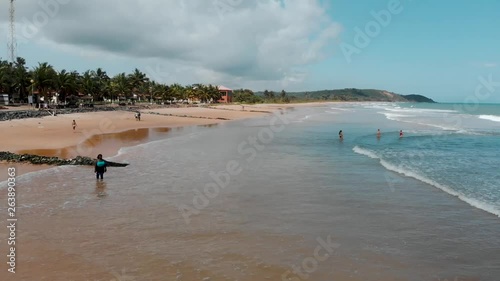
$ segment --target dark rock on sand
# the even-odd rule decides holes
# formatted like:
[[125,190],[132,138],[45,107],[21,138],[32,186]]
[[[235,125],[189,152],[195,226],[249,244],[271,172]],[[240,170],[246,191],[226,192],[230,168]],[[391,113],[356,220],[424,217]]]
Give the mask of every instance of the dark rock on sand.
[[80,113],[96,112],[109,111],[133,111],[139,108],[123,107],[116,107],[100,106],[102,107],[82,108],[74,108],[58,109],[54,110],[52,109],[48,110],[44,109],[38,110],[30,110],[8,111],[0,111],[0,121],[5,121],[10,120],[30,118],[40,118],[48,116],[52,116],[53,112],[57,115],[65,114]]
[[[91,158],[78,156],[72,159],[63,159],[56,157],[51,157],[43,156],[28,154],[17,154],[9,152],[0,152],[0,161],[3,161],[17,163],[29,163],[37,165],[43,165],[41,164],[57,166],[68,165],[73,165],[92,166],[95,164],[95,160]],[[111,162],[107,161],[109,167],[124,167],[129,165],[125,163],[121,163]]]

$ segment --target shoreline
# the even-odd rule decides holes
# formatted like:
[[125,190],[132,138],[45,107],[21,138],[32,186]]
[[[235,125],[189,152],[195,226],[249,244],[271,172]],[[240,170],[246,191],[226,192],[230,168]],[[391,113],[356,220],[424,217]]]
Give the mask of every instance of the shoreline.
[[[246,105],[243,111],[241,105],[219,105],[211,107],[185,107],[177,108],[169,107],[140,109],[142,114],[141,121],[135,121],[134,111],[104,111],[66,114],[62,115],[10,120],[0,122],[2,150],[20,154],[31,154],[50,157],[55,156],[60,158],[69,159],[79,156],[95,157],[96,151],[109,157],[115,156],[121,148],[133,146],[167,137],[170,131],[174,129],[192,126],[204,126],[245,119],[263,117],[279,110],[301,106],[312,106],[308,104],[260,104],[256,105]],[[51,165],[37,165],[26,163],[17,163],[0,161],[0,169],[5,172],[10,167],[16,167],[18,176],[29,173],[44,170],[55,167]],[[0,173],[0,182],[7,180],[7,173]],[[77,128],[73,131],[71,127],[72,120],[76,120]],[[324,104],[314,103],[318,106]]]
[[[371,109],[357,120],[359,112],[338,110],[339,115],[325,114],[324,118],[311,118],[308,124],[291,125],[288,132],[267,145],[251,164],[236,149],[239,143],[248,136],[256,136],[274,115],[230,123],[220,122],[210,130],[211,125],[191,127],[139,129],[128,141],[147,141],[139,138],[165,137],[166,141],[144,147],[136,147],[116,158],[133,164],[129,168],[112,171],[104,181],[93,181],[91,167],[50,169],[19,178],[20,226],[19,261],[28,269],[19,272],[21,279],[36,279],[38,275],[50,279],[110,279],[118,273],[129,278],[176,279],[201,280],[205,278],[264,279],[296,278],[293,273],[286,274],[314,257],[314,251],[325,242],[333,248],[320,249],[320,255],[332,254],[330,258],[321,262],[317,260],[317,271],[310,274],[310,279],[325,280],[333,276],[350,280],[366,279],[378,273],[376,280],[407,280],[416,277],[427,280],[457,276],[465,280],[475,280],[473,276],[493,281],[497,270],[484,271],[492,266],[497,255],[493,250],[499,241],[497,219],[415,178],[392,172],[389,181],[386,167],[367,157],[355,157],[349,139],[343,144],[331,139],[330,128],[322,125],[336,126],[334,122],[353,121],[351,141],[366,137],[365,120],[384,123],[387,118],[376,109]],[[292,115],[288,120],[297,122],[303,115],[327,111],[336,104],[329,104],[315,109],[297,107],[283,110]],[[196,205],[194,198],[208,197],[206,185],[220,182],[227,185],[203,205]],[[224,176],[224,164],[232,159],[243,168],[242,173],[228,178]],[[313,130],[313,143],[309,134],[312,122],[321,122],[321,132]],[[384,151],[385,144],[379,145],[374,133],[368,142]],[[484,263],[479,260],[486,253],[491,253],[493,262]],[[193,208],[198,213],[184,212],[178,206]],[[411,264],[421,264],[424,271],[412,268]],[[482,228],[482,232],[466,231],[471,227]],[[467,270],[459,266],[464,263],[472,265]],[[444,259],[435,253],[449,253]],[[127,132],[116,133],[127,139]],[[46,264],[53,264],[52,270],[47,270]]]

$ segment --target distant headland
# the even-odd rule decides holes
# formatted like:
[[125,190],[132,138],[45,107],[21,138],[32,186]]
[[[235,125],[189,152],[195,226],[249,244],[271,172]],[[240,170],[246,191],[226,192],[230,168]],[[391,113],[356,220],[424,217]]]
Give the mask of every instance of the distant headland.
[[233,90],[225,87],[198,83],[184,86],[177,83],[168,85],[151,79],[143,72],[136,68],[133,72],[128,74],[124,72],[109,77],[104,69],[88,70],[82,73],[64,70],[56,71],[54,67],[46,62],[40,63],[32,69],[28,68],[24,58],[19,57],[13,62],[5,61],[0,58],[0,101],[7,105],[12,103],[49,104],[49,106],[58,106],[62,103],[65,107],[80,104],[125,104],[139,102],[164,104],[179,103],[210,103],[215,102],[232,103],[281,103],[331,101],[368,101],[391,102],[418,102],[435,103],[432,99],[419,95],[402,95],[383,90],[350,88],[342,89],[296,92],[287,92],[283,90],[277,92],[266,90],[258,93],[248,89]]
[[412,102],[433,103],[437,103],[430,98],[420,95],[415,94],[405,95],[398,94],[384,90],[370,89],[365,89],[347,88],[345,89],[319,90],[317,91],[289,92],[274,92],[270,91],[256,92],[256,96],[261,97],[265,100],[286,98],[285,99],[291,102],[302,101],[366,101],[389,102]]

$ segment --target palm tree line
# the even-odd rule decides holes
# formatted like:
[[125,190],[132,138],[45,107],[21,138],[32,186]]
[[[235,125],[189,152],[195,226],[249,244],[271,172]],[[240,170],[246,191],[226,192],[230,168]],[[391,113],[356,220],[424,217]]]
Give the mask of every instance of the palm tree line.
[[37,93],[47,101],[52,95],[57,95],[59,100],[63,102],[69,97],[89,96],[95,101],[103,101],[130,100],[135,99],[149,101],[155,100],[159,102],[194,100],[202,102],[217,101],[222,97],[217,86],[200,84],[196,84],[184,86],[176,83],[169,85],[152,81],[147,75],[136,68],[132,73],[120,73],[110,78],[103,69],[89,70],[82,73],[75,71],[68,71],[64,69],[58,72],[48,62],[40,63],[32,69],[28,69],[24,58],[18,57],[14,63],[0,59],[0,93],[7,93],[17,101],[26,102],[32,93]]

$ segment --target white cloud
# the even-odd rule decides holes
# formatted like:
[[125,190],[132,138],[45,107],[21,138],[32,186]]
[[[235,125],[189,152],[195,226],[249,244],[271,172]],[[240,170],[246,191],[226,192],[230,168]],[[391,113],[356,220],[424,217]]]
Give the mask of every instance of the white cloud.
[[[248,1],[238,0],[152,0],[148,1],[130,0],[40,0],[36,6],[30,1],[17,1],[18,34],[23,44],[43,43],[84,58],[106,57],[111,54],[121,58],[151,62],[149,69],[156,69],[158,65],[170,70],[167,81],[174,78],[194,82],[232,83],[248,81],[254,85],[287,85],[300,82],[306,77],[301,68],[319,61],[329,55],[325,50],[331,46],[341,30],[340,25],[332,21],[318,0],[287,0],[283,1],[269,0]],[[8,5],[5,0],[0,6],[1,10]],[[6,19],[2,14],[0,21],[5,23]]]

